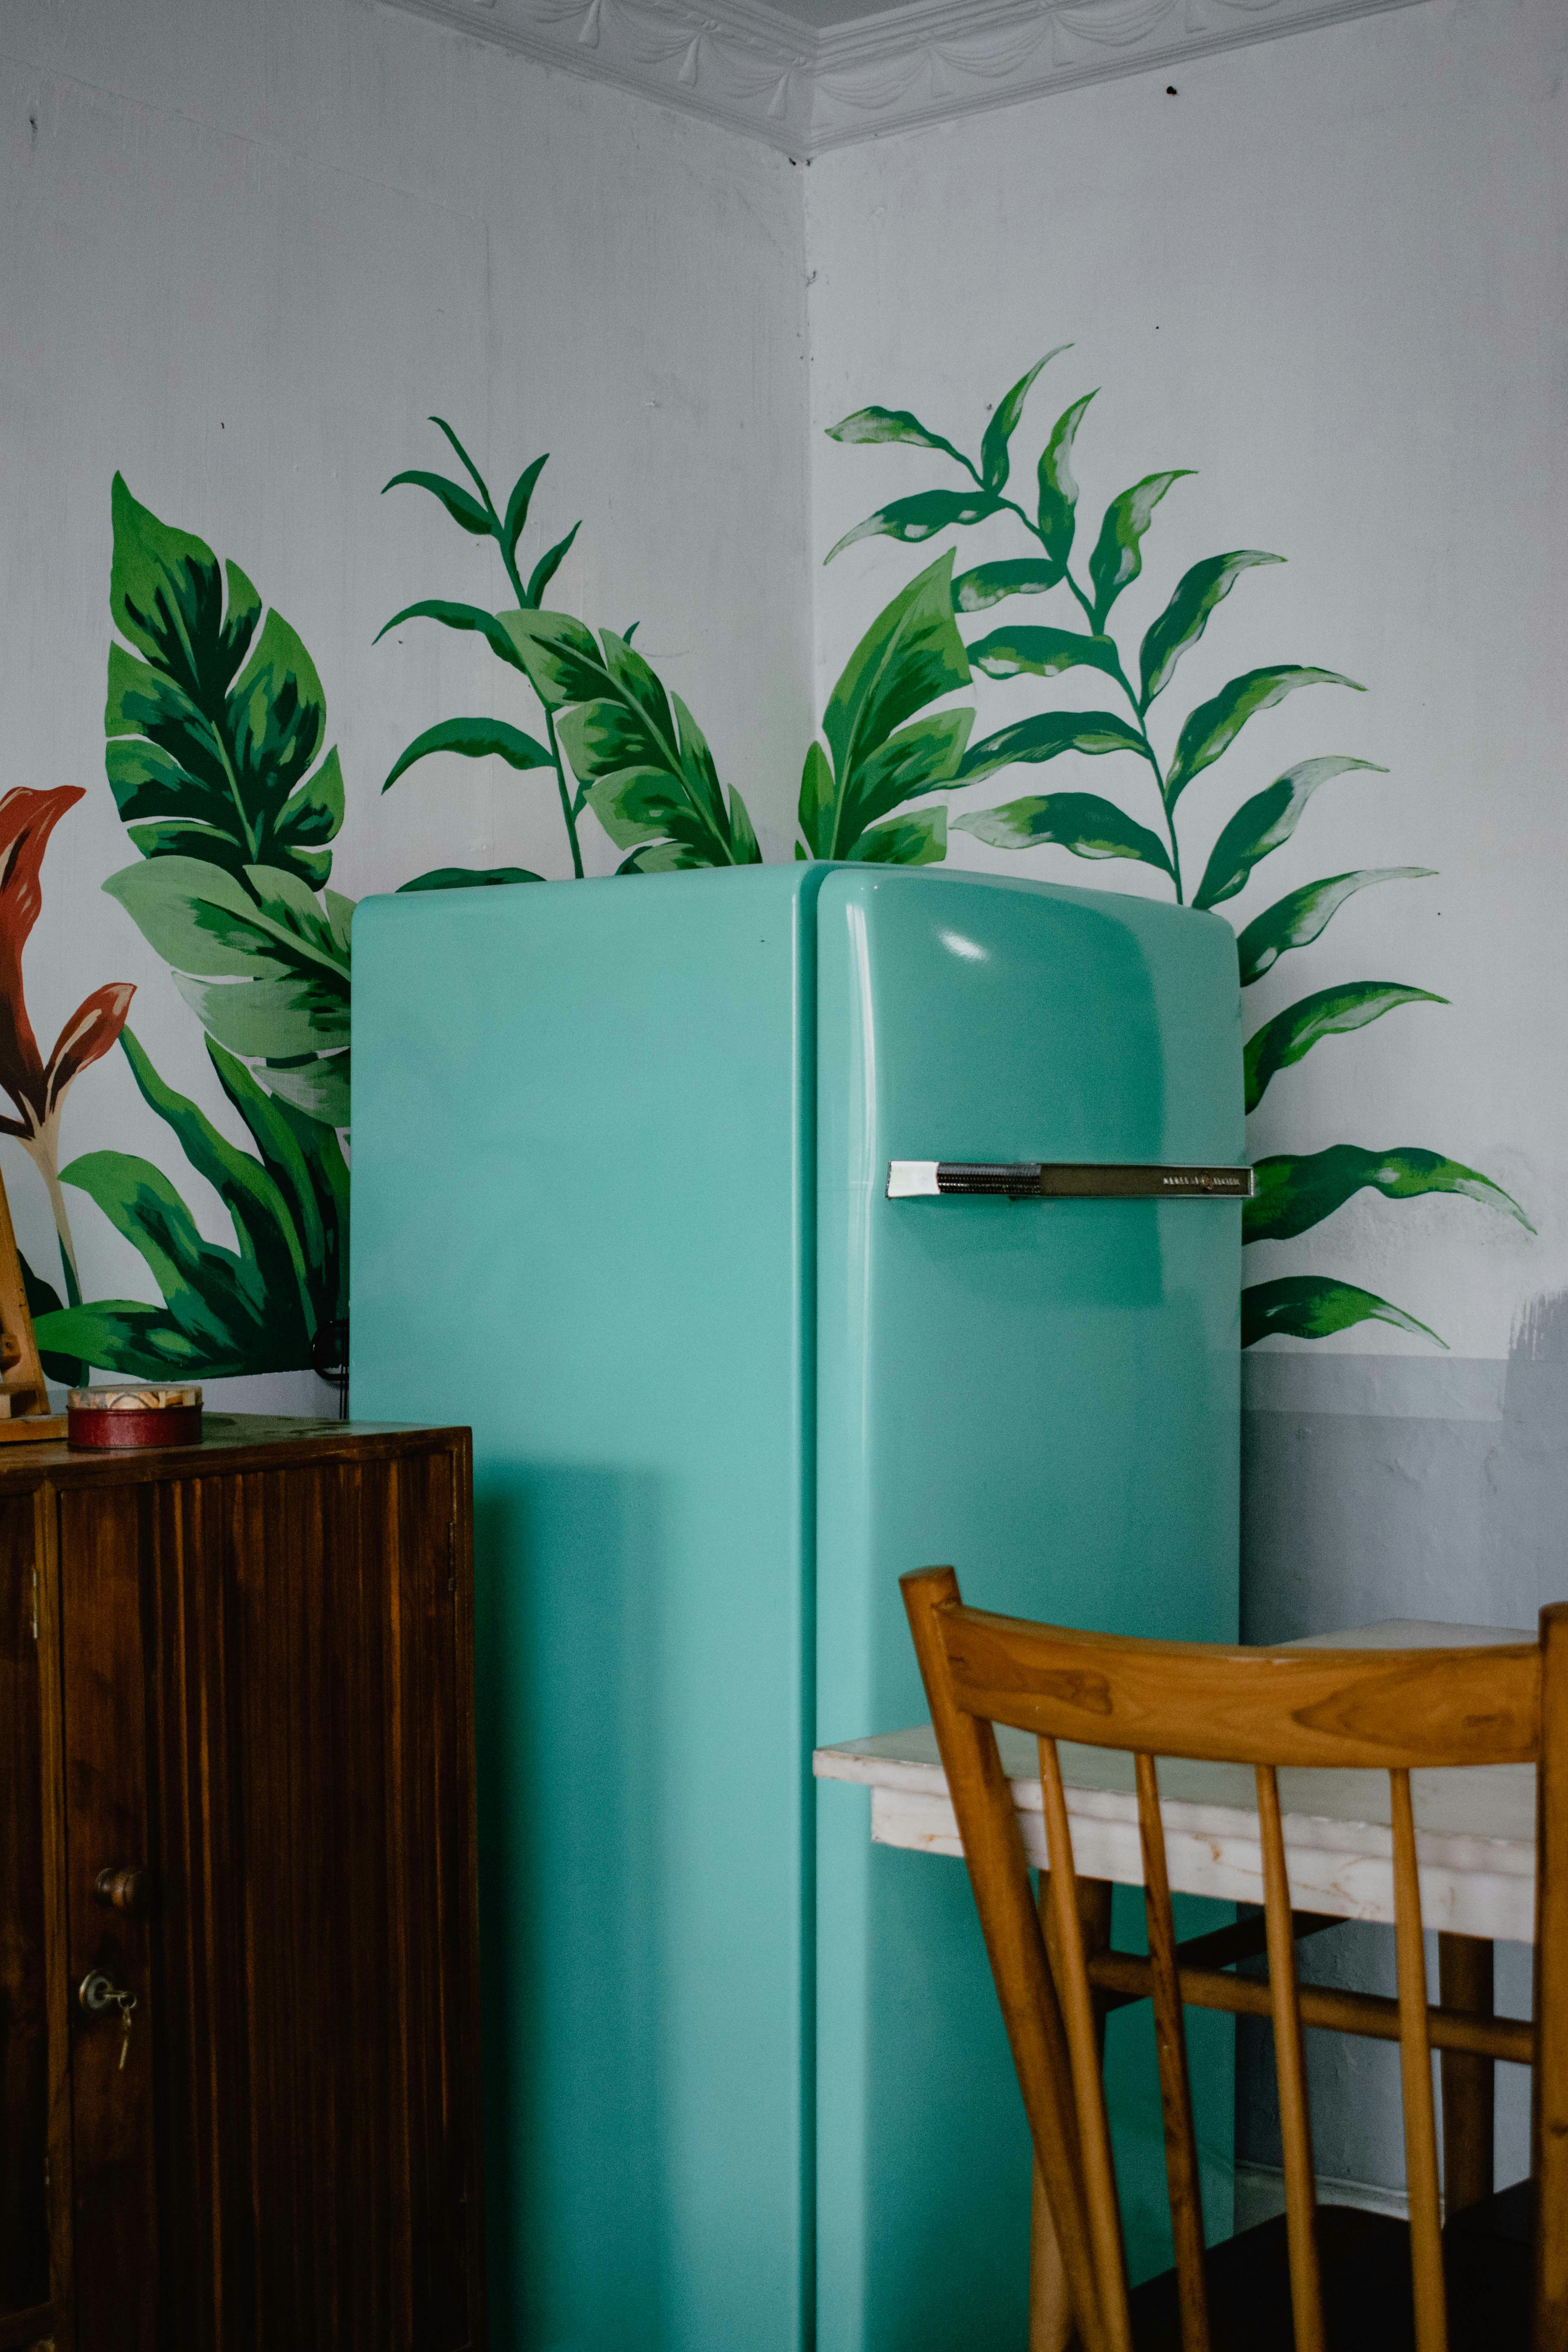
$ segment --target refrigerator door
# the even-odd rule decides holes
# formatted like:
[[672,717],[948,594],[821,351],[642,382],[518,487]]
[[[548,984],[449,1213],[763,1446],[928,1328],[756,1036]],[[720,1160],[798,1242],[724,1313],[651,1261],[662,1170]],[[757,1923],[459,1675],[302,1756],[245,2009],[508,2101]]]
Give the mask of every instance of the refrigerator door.
[[[817,1738],[831,1742],[924,1720],[927,1712],[899,1596],[900,1572],[950,1561],[976,1604],[1091,1628],[1196,1638],[1237,1636],[1239,1207],[1212,1190],[1058,1198],[939,1186],[935,1169],[1051,1163],[1222,1169],[1243,1159],[1238,985],[1233,934],[1219,919],[1129,897],[966,875],[863,867],[836,869],[818,897],[818,1417]],[[1023,2341],[1031,2156],[966,1877],[958,1864],[868,1844],[864,1792],[830,1782],[818,1787],[818,2352],[934,2352]],[[1152,2060],[1139,2011],[1111,2020],[1109,2054],[1124,2208],[1139,2271],[1163,2266],[1163,2160]],[[1229,2023],[1189,2015],[1212,2230],[1229,2225]],[[931,1170],[888,1195],[890,1162]]]
[[491,2342],[510,2352],[793,2352],[808,2332],[809,1466],[814,950],[809,905],[825,868],[773,868],[374,898],[355,916],[353,1407],[361,1415],[471,1423],[474,1433],[481,1888]]

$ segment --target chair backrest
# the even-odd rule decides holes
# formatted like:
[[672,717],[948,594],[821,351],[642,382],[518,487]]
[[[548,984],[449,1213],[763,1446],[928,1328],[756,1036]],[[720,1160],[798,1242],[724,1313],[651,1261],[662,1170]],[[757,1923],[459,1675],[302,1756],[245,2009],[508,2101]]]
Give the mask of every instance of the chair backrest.
[[[1447,2331],[1426,1982],[1410,1778],[1412,1769],[1540,1761],[1534,2161],[1540,2200],[1534,2292],[1536,2352],[1568,2352],[1568,1877],[1559,1832],[1568,1833],[1568,1605],[1543,1612],[1540,1643],[1453,1649],[1235,1648],[1092,1634],[999,1616],[963,1605],[953,1570],[936,1567],[902,1579],[903,1594],[998,1993],[1085,2352],[1132,2352],[1126,2271],[1058,1739],[1129,1752],[1134,1757],[1155,2023],[1184,2352],[1208,2352],[1202,2220],[1176,1946],[1155,1767],[1158,1755],[1254,1766],[1262,1843],[1267,1948],[1285,2167],[1291,2297],[1298,2352],[1325,2352],[1300,1994],[1277,1768],[1384,1768],[1391,1781],[1398,2011],[1418,2352],[1447,2352]],[[1029,1884],[1023,1842],[993,1727],[999,1722],[1037,1735],[1047,1851],[1054,1975]]]

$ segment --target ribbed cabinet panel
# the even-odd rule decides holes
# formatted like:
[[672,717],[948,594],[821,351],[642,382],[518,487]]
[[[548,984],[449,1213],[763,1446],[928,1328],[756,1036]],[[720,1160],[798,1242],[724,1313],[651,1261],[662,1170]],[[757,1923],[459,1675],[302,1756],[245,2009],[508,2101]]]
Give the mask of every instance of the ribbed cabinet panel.
[[[46,2117],[47,1822],[38,1691],[58,1667],[63,1726],[65,1975],[69,1986],[76,2352],[479,2352],[485,2340],[479,2193],[469,1481],[466,1433],[370,1433],[293,1423],[286,1440],[184,1451],[41,1490],[58,1527],[60,1624],[51,1657],[30,1657],[31,1501],[0,1493],[1,1761],[12,1765],[0,1826],[0,1862],[24,1897],[21,1928],[0,1935],[0,2000],[28,2026],[23,2050],[0,2032],[0,2187],[7,2191],[0,2230],[0,2352],[36,2339],[16,2330],[29,2294],[47,2320],[50,2245],[42,2190]],[[74,1993],[92,1968],[137,1997],[123,2068],[119,2016],[87,2017]],[[104,1907],[93,1892],[101,1868],[149,1870],[156,1895],[144,1917]]]

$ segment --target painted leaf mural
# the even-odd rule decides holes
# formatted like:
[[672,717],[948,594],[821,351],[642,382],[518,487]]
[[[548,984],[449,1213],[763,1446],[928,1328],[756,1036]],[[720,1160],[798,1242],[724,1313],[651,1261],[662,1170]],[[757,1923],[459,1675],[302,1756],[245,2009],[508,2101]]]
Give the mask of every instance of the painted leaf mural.
[[[1189,562],[1133,652],[1110,626],[1121,596],[1142,575],[1168,495],[1191,469],[1151,471],[1109,501],[1080,577],[1073,563],[1079,538],[1077,440],[1096,391],[1075,396],[1049,429],[1038,457],[1034,512],[1007,495],[1025,401],[1042,368],[1072,346],[1056,346],[992,406],[977,458],[906,410],[865,407],[831,429],[829,437],[853,445],[898,442],[960,467],[967,483],[911,493],[876,511],[837,541],[827,561],[865,538],[924,539],[1006,514],[1035,543],[1027,555],[988,557],[951,580],[954,615],[991,614],[1013,597],[1059,594],[1055,616],[989,625],[964,648],[973,673],[1026,688],[1064,677],[1081,701],[1089,669],[1121,696],[1116,709],[1040,708],[966,744],[943,782],[957,791],[1010,769],[1087,758],[1108,761],[1109,793],[1053,790],[948,816],[950,826],[1002,851],[1064,850],[1079,860],[1146,866],[1168,881],[1178,904],[1189,901],[1179,823],[1188,789],[1225,760],[1262,742],[1267,714],[1307,687],[1365,690],[1338,669],[1294,662],[1268,663],[1236,675],[1166,731],[1162,698],[1226,601],[1250,574],[1285,560],[1261,549],[1233,550]],[[1349,1143],[1258,1162],[1258,1192],[1243,1226],[1247,1243],[1294,1241],[1367,1189],[1392,1202],[1444,1192],[1528,1223],[1518,1204],[1486,1176],[1425,1147],[1382,1151]],[[1346,774],[1384,772],[1366,759],[1335,753],[1300,761],[1241,799],[1218,830],[1189,903],[1227,912],[1264,860],[1291,839],[1318,788]],[[1352,980],[1305,994],[1255,1027],[1244,1049],[1247,1110],[1324,1040],[1348,1035],[1403,1008],[1447,1000],[1398,981]],[[1322,1339],[1370,1318],[1433,1339],[1430,1328],[1374,1293],[1333,1276],[1310,1274],[1250,1285],[1243,1294],[1243,1345],[1277,1334]],[[1311,880],[1276,898],[1238,926],[1238,975],[1244,990],[1263,979],[1284,955],[1315,942],[1349,901],[1373,886],[1432,878],[1429,867],[1360,867]],[[801,795],[802,855],[847,855],[839,815],[844,795],[837,771],[816,744],[808,754]],[[934,564],[903,595],[934,582]],[[1160,742],[1150,730],[1159,704]]]
[[384,488],[409,485],[431,493],[464,531],[493,540],[517,609],[492,611],[432,598],[405,606],[383,626],[380,636],[416,617],[482,635],[497,656],[531,686],[543,717],[544,742],[507,721],[475,717],[444,720],[423,731],[398,757],[382,789],[388,790],[418,761],[437,751],[500,758],[520,772],[535,769],[553,775],[574,877],[584,876],[579,821],[587,807],[626,856],[618,871],[634,873],[759,862],[761,855],[746,806],[737,789],[726,794],[700,727],[679,697],[668,697],[647,662],[630,647],[630,633],[601,632],[598,642],[582,621],[568,614],[542,609],[542,599],[577,536],[578,523],[542,552],[524,582],[517,553],[547,454],[534,458],[519,475],[502,513],[461,441],[446,419],[433,417],[470,479],[472,490],[447,477],[414,470],[395,475]]
[[207,1240],[169,1172],[136,1154],[91,1151],[59,1170],[59,1183],[82,1196],[142,1257],[162,1300],[85,1299],[68,1276],[68,1301],[39,1318],[39,1339],[56,1357],[139,1378],[309,1369],[348,1314],[348,1170],[337,1130],[348,1123],[351,900],[327,887],[344,799],[319,676],[299,637],[238,567],[142,507],[118,475],[112,488],[111,617],[125,641],[110,648],[105,730],[107,778],[140,861],[109,877],[104,887],[169,968],[174,986],[201,1023],[215,1078],[251,1139],[249,1151],[226,1139],[196,1105],[165,1084],[130,1030],[117,1032],[140,1094],[230,1216],[234,1246]]
[[115,1299],[96,1300],[48,1319],[51,1344],[132,1376],[152,1378],[296,1370],[310,1365],[316,1333],[346,1310],[347,1171],[336,1134],[265,1091],[240,1062],[208,1039],[208,1051],[220,1083],[252,1136],[254,1154],[230,1144],[196,1105],[164,1084],[129,1030],[121,1040],[142,1098],[173,1130],[191,1167],[217,1192],[234,1228],[233,1248],[206,1241],[170,1177],[147,1160],[117,1150],[89,1153],[63,1170],[63,1181],[89,1197],[144,1260],[161,1294],[161,1306]]
[[[0,797],[0,1083],[16,1115],[0,1117],[0,1130],[21,1141],[45,1185],[56,1230],[67,1300],[74,1307],[80,1297],[78,1260],[58,1160],[61,1115],[67,1092],[83,1072],[108,1053],[122,1032],[134,990],[130,982],[111,982],[89,992],[68,1017],[47,1059],[38,1045],[24,994],[23,955],[42,908],[42,865],[51,834],[65,814],[85,797],[80,788],[66,786],[46,791],[16,786]],[[49,1346],[44,1334],[46,1375],[69,1384],[84,1378],[85,1361],[65,1343]],[[30,1308],[36,1318],[61,1309],[59,1295],[24,1261]]]
[[630,853],[619,871],[642,872],[758,863],[761,855],[742,798],[732,787],[727,802],[707,741],[680,697],[668,697],[650,667],[623,636],[604,629],[597,643],[584,625],[567,614],[525,609],[501,616],[536,692],[549,713],[578,782],[579,804],[584,800],[616,846]]
[[[340,1132],[349,1121],[353,903],[328,882],[345,801],[321,679],[300,637],[238,565],[141,505],[118,474],[111,490],[110,646],[105,723],[107,779],[138,859],[102,886],[168,968],[174,989],[201,1023],[213,1076],[249,1140],[239,1147],[163,1077],[124,1023],[133,989],[115,982],[83,1000],[47,1062],[37,1047],[22,996],[20,954],[39,909],[38,869],[50,830],[81,792],[14,792],[0,803],[0,1076],[18,1116],[0,1120],[35,1156],[55,1211],[67,1293],[26,1269],[50,1376],[76,1381],[91,1367],[144,1378],[295,1370],[342,1360],[348,1307],[348,1164]],[[417,468],[390,480],[430,493],[466,534],[495,541],[517,610],[426,599],[404,607],[386,628],[416,618],[481,635],[521,688],[537,688],[543,737],[491,714],[437,720],[405,747],[382,789],[437,751],[499,761],[554,780],[574,873],[583,873],[578,821],[590,805],[628,855],[622,871],[755,862],[761,856],[743,798],[722,785],[699,723],[623,635],[539,609],[579,526],[542,549],[524,580],[519,556],[544,456],[521,469],[500,511],[451,425],[436,419],[468,482]],[[224,1206],[232,1232],[221,1244],[204,1234],[174,1175],[142,1155],[99,1150],[58,1167],[58,1111],[68,1086],[119,1039],[142,1098]],[[159,1299],[81,1298],[68,1203],[74,1195],[140,1255]],[[862,855],[906,860],[945,854],[944,822],[868,832]],[[513,886],[543,878],[524,868],[442,866],[413,877],[404,890]],[[886,808],[902,799],[889,751],[880,786]]]
[[974,716],[969,709],[931,712],[929,706],[970,683],[969,659],[954,622],[951,551],[921,573],[878,615],[852,654],[829,698],[821,725],[826,747],[814,740],[806,754],[798,804],[803,857],[873,858],[889,863],[927,863],[945,855],[945,811],[940,835],[935,816],[928,813],[879,834],[868,850],[873,827],[902,804],[952,783],[959,772]]
[[[172,992],[199,1021],[216,1090],[241,1143],[164,1079],[126,1024],[132,986],[112,980],[87,991],[46,1057],[22,996],[22,954],[39,911],[45,847],[80,790],[16,788],[0,799],[0,1088],[48,1194],[60,1243],[61,1292],[32,1267],[26,1276],[52,1377],[79,1378],[88,1365],[144,1377],[296,1370],[340,1354],[348,1306],[347,1207],[353,901],[330,887],[345,798],[321,681],[299,635],[237,564],[142,506],[118,474],[112,485],[105,773],[134,856],[103,887],[167,968]],[[921,451],[949,476],[875,509],[837,541],[829,560],[869,538],[916,547],[984,525],[984,560],[955,571],[956,541],[936,551],[870,621],[834,687],[800,772],[796,856],[913,866],[942,861],[956,831],[998,849],[1138,868],[1179,902],[1230,913],[1273,854],[1294,839],[1321,786],[1353,795],[1384,770],[1349,752],[1264,766],[1270,712],[1311,686],[1326,711],[1365,689],[1340,669],[1277,660],[1239,672],[1184,714],[1171,710],[1182,666],[1254,575],[1285,560],[1258,548],[1189,561],[1134,643],[1121,599],[1159,559],[1188,468],[1147,471],[1080,527],[1079,442],[1096,392],[1075,394],[1045,432],[1030,483],[1021,446],[1040,375],[1072,347],[1061,344],[1026,368],[991,407],[974,456],[906,409],[863,407],[831,431],[841,445]],[[725,781],[697,719],[624,630],[596,629],[547,600],[582,527],[527,542],[545,455],[530,459],[500,499],[447,421],[435,418],[456,471],[408,467],[385,483],[432,498],[467,539],[490,544],[506,584],[498,606],[428,596],[403,604],[380,635],[419,622],[483,637],[496,661],[503,710],[432,718],[392,761],[384,793],[435,756],[500,762],[524,792],[553,786],[573,876],[584,875],[582,820],[591,814],[631,874],[756,863],[762,856],[744,796]],[[1289,1245],[1358,1197],[1458,1197],[1529,1226],[1523,1209],[1483,1172],[1426,1146],[1341,1143],[1260,1159],[1245,1241]],[[1347,1056],[1368,1024],[1445,999],[1397,979],[1351,979],[1305,992],[1252,1026],[1244,1052],[1249,1111],[1327,1040]],[[142,1155],[94,1150],[59,1165],[59,1115],[68,1087],[118,1043],[142,1102],[223,1208],[225,1238],[204,1234],[174,1174]],[[1351,938],[1363,893],[1434,877],[1422,866],[1350,866],[1270,894],[1236,916],[1238,976],[1245,991],[1326,933]],[[1243,1294],[1243,1339],[1325,1339],[1370,1320],[1443,1343],[1406,1309],[1337,1275],[1309,1273],[1251,1283]],[[71,1218],[96,1218],[140,1256],[157,1299],[82,1298]],[[404,890],[515,887],[543,878],[528,868],[440,865],[405,882]],[[975,738],[975,679],[998,687],[1015,715]],[[993,807],[949,804],[997,775],[1014,788]],[[1201,865],[1190,835],[1194,804],[1214,831]],[[1001,527],[1025,533],[1025,552],[990,551]],[[1249,774],[1217,811],[1215,777]],[[1102,789],[1078,788],[1085,758]]]

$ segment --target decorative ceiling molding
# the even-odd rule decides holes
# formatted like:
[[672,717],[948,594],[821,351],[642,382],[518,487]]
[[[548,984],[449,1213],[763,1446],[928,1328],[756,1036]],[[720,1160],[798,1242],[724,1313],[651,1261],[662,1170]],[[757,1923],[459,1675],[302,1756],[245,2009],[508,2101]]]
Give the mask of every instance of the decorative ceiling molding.
[[1411,0],[910,0],[820,30],[759,0],[384,0],[384,4],[459,29],[479,39],[717,120],[802,159],[855,141],[1147,69],[1174,68],[1194,58],[1408,5]]

